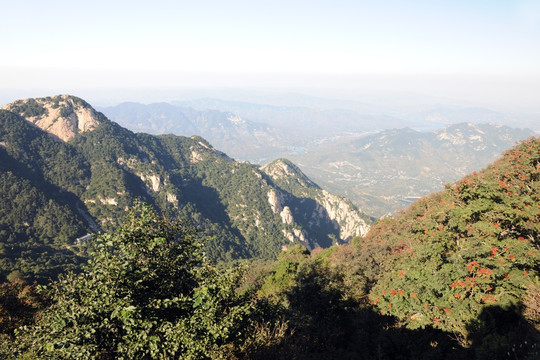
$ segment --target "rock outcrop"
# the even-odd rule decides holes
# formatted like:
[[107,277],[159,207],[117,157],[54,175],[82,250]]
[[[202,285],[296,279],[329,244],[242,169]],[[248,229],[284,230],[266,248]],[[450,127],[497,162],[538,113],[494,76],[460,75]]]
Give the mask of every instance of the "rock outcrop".
[[[295,211],[303,213],[310,208],[310,215],[305,219],[308,224],[320,227],[326,222],[339,231],[340,241],[346,242],[357,236],[363,236],[368,232],[371,221],[369,217],[363,213],[348,199],[330,193],[322,189],[308,178],[297,166],[285,159],[279,159],[266,165],[261,168],[283,192],[273,189],[267,194],[273,213],[279,213],[284,224],[290,224],[294,221],[298,221],[299,217],[295,215]],[[312,242],[308,234],[301,242],[306,243]],[[294,195],[286,197],[285,193]]]
[[13,102],[2,107],[3,108],[24,117],[27,120],[56,138],[65,142],[71,140],[76,134],[92,130],[99,126],[104,116],[97,112],[87,103],[83,100],[74,96],[64,95],[50,97],[20,100]]

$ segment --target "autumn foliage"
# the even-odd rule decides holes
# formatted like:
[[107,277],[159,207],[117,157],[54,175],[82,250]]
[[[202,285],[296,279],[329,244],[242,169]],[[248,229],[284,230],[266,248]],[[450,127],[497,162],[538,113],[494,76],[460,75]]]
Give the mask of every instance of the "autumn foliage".
[[382,313],[396,316],[410,328],[431,326],[458,334],[466,338],[469,325],[484,308],[494,305],[505,308],[521,304],[529,288],[538,286],[540,258],[540,139],[529,139],[505,153],[503,157],[481,172],[471,174],[440,192],[421,199],[394,218],[380,221],[370,232],[366,238],[341,251],[355,253],[350,260],[368,276],[372,284],[369,293],[369,300]]
[[[502,158],[485,169],[446,186],[444,190],[421,199],[396,216],[378,221],[365,238],[357,238],[350,244],[310,253],[298,244],[283,252],[275,263],[252,263],[247,277],[237,263],[225,270],[205,261],[198,239],[190,228],[175,227],[145,207],[122,230],[99,237],[101,246],[83,273],[67,275],[52,285],[54,303],[45,309],[33,309],[34,290],[17,284],[0,286],[1,298],[13,301],[14,308],[0,307],[0,323],[4,338],[12,344],[19,342],[19,354],[79,358],[145,358],[342,359],[475,359],[538,358],[540,339],[540,139],[529,139],[506,152]],[[9,354],[10,347],[2,346],[0,354]]]

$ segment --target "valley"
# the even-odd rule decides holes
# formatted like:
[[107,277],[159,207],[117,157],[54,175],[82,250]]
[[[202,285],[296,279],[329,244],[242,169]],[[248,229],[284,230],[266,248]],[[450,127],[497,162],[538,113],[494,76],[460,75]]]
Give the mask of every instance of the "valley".
[[2,2],[0,80],[0,360],[540,360],[540,0],[491,1],[91,1],[51,1],[6,1]]
[[[452,182],[473,171],[484,167],[517,142],[535,134],[534,130],[517,128],[486,121],[509,122],[509,116],[480,108],[451,108],[443,107],[412,113],[408,110],[394,111],[390,108],[383,112],[379,108],[356,102],[341,102],[301,97],[303,106],[293,106],[286,102],[277,102],[280,106],[208,98],[189,101],[149,104],[126,103],[101,109],[107,116],[134,131],[146,131],[152,133],[171,133],[187,136],[199,133],[217,148],[237,159],[259,164],[268,162],[276,158],[287,158],[293,161],[311,178],[329,190],[352,200],[355,205],[372,216],[380,217],[404,208],[406,198],[423,196],[443,188],[444,184]],[[452,124],[444,126],[444,121]]]
[[[392,359],[398,352],[402,358],[485,359],[484,354],[511,353],[517,358],[534,358],[538,353],[539,326],[538,305],[540,143],[530,132],[500,125],[461,123],[426,132],[407,128],[328,136],[287,150],[287,155],[261,165],[235,160],[200,136],[156,135],[129,130],[110,120],[81,98],[65,95],[21,100],[3,106],[0,117],[0,356],[40,358],[160,357],[202,359],[284,359],[339,358]],[[235,114],[195,112],[193,127],[219,137],[230,130],[233,135],[225,143],[241,147],[242,137],[251,137],[260,124],[249,124],[247,133],[233,130],[248,124]],[[366,202],[362,208],[333,191],[350,192],[356,203]],[[495,329],[501,342],[493,343],[490,336]],[[390,217],[385,212],[408,206]],[[260,133],[259,146],[269,133]]]

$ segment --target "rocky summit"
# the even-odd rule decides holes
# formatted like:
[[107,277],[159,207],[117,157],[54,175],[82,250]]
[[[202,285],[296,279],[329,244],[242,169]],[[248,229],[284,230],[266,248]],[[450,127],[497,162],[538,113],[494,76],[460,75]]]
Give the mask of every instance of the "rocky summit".
[[95,129],[103,119],[103,115],[98,113],[87,103],[83,100],[73,96],[65,95],[59,95],[53,97],[19,100],[1,107],[2,109],[10,111],[24,117],[28,121],[57,138],[63,141],[69,141],[78,134]]

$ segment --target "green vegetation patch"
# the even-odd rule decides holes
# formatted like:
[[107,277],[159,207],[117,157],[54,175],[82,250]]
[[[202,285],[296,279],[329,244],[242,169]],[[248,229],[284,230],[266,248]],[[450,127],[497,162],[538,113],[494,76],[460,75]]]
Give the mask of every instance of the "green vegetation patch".
[[19,100],[11,104],[11,111],[18,113],[25,117],[32,117],[43,116],[48,114],[48,110],[34,99],[28,99],[26,100]]

